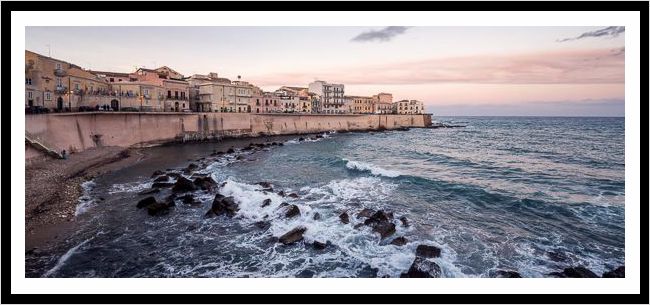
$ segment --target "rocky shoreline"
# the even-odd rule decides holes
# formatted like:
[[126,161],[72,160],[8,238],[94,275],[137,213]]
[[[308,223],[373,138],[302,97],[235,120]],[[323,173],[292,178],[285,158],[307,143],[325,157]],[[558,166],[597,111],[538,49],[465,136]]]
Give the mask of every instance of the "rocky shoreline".
[[73,226],[74,218],[77,204],[82,192],[81,184],[97,176],[132,164],[145,157],[144,152],[139,149],[127,149],[119,147],[101,147],[87,150],[83,152],[70,155],[68,159],[47,159],[32,163],[25,167],[25,246],[26,252],[32,252],[47,248],[49,244],[66,235],[66,231]]

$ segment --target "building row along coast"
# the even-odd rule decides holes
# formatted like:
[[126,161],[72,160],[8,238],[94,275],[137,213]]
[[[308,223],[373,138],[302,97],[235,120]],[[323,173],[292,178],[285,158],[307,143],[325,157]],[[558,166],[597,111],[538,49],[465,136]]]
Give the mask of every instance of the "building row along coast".
[[255,85],[243,80],[239,76],[235,79],[224,78],[213,72],[204,75],[196,74],[187,77],[166,66],[153,69],[139,68],[132,72],[119,72],[99,71],[84,69],[78,65],[26,50],[25,55],[25,101],[26,113],[89,111],[194,112],[282,113],[317,114],[424,114],[424,104],[419,100],[401,100],[394,103],[392,94],[383,92],[370,96],[345,96],[345,85],[319,80],[310,83],[305,87],[283,86],[272,92],[268,92]]

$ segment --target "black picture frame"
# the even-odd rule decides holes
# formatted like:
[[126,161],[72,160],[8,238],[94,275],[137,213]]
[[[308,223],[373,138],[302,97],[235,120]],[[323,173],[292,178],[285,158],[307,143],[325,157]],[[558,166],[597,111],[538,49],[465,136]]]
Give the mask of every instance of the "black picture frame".
[[[28,295],[12,294],[10,267],[12,263],[10,253],[3,250],[1,295],[3,303],[29,303],[75,304],[86,303],[158,303],[162,304],[183,303],[285,303],[289,304],[302,303],[412,303],[416,304],[429,303],[496,303],[511,304],[515,303],[530,304],[549,303],[604,304],[621,303],[640,304],[649,302],[647,281],[648,277],[648,194],[644,191],[641,195],[641,248],[641,294],[625,295],[608,294],[600,295],[566,294],[562,295],[544,294],[532,295],[528,294],[492,295],[467,294],[463,295],[354,295],[311,295],[299,296],[254,294],[242,295],[130,295],[122,294],[100,295],[72,294],[67,295],[51,294]],[[547,11],[551,10],[574,11],[639,11],[642,19],[640,54],[645,54],[641,58],[641,84],[647,84],[648,66],[647,58],[648,50],[648,1],[604,1],[584,2],[580,1],[554,2],[533,1],[525,2],[497,1],[431,2],[409,1],[389,2],[342,2],[337,6],[349,11]],[[10,2],[4,1],[1,6],[2,22],[2,41],[5,46],[11,45],[11,11],[99,11],[116,10],[119,6],[132,11],[151,11],[152,2],[134,2],[122,3],[101,1],[93,2],[50,2],[40,1]],[[264,1],[236,2],[230,1],[208,2],[162,2],[155,2],[155,11],[194,11],[200,3],[201,10],[235,11],[244,10],[287,11],[306,10],[310,11],[331,10],[333,6],[328,2],[317,1],[309,2],[274,2]],[[7,169],[11,161],[5,152],[2,184],[4,204],[0,205],[2,213],[2,248],[10,250],[12,237],[10,211],[21,206],[23,202],[12,202],[10,186],[11,173]],[[22,127],[13,125],[9,112],[5,110],[2,115],[4,131]],[[11,78],[7,69],[3,69],[2,87],[9,88]],[[4,66],[8,67],[12,60],[10,53],[5,48],[1,58]],[[641,90],[641,106],[647,106],[648,97],[647,87]],[[647,112],[643,112],[643,142],[646,138]],[[3,147],[10,147],[9,134],[3,134]],[[3,90],[2,95],[5,102],[10,101],[10,90]],[[647,156],[647,142],[641,144],[643,157]],[[648,168],[644,166],[641,179],[645,180]]]

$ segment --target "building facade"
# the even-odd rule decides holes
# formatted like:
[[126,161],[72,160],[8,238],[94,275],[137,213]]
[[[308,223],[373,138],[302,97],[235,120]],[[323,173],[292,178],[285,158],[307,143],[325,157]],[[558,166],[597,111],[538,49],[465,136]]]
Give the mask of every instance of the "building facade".
[[393,113],[398,114],[424,114],[424,106],[423,102],[415,100],[402,100],[397,102],[393,103]]
[[319,113],[332,114],[346,113],[344,105],[345,101],[344,96],[344,84],[336,84],[330,83],[323,81],[318,80],[309,84],[309,92],[314,93],[320,96],[320,101],[318,109]]
[[393,99],[392,94],[388,93],[380,93],[372,97],[373,101],[373,110],[372,112],[376,114],[391,114],[393,109],[392,100]]
[[350,105],[350,112],[358,114],[368,114],[373,113],[373,98],[365,96],[347,96],[351,100]]

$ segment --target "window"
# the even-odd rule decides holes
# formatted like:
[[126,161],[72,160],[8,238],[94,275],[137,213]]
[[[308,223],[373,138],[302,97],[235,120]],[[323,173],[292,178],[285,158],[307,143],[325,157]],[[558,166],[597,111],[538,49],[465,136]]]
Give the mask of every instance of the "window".
[[26,78],[25,83],[28,85],[32,85],[32,79],[30,78]]
[[171,90],[168,90],[167,95],[168,98],[171,98]]
[[62,67],[61,63],[56,63],[56,68],[57,70],[61,70],[62,68]]
[[144,95],[149,95],[149,90],[148,89],[144,89],[143,92]]
[[114,78],[110,78],[109,80],[110,82],[114,82]]
[[75,83],[74,89],[77,90],[81,89],[80,88],[80,85],[77,83]]
[[179,95],[178,92],[179,91],[175,91],[175,95],[174,95],[177,100]]
[[50,92],[46,92],[45,95],[45,100],[49,100],[47,101],[51,100],[51,94]]
[[62,87],[62,79],[60,78],[56,78],[56,84],[58,87]]
[[28,99],[32,99],[33,97],[33,93],[32,91],[28,91],[27,94]]

